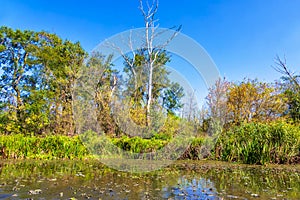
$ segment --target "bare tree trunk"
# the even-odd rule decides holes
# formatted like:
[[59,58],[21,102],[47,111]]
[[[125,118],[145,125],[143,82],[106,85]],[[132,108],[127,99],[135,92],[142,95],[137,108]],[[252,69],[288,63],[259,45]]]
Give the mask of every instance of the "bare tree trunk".
[[144,18],[145,34],[145,40],[143,45],[140,49],[146,53],[144,62],[144,66],[147,71],[147,79],[148,79],[146,83],[140,82],[146,80],[139,77],[141,75],[136,67],[137,64],[136,61],[137,50],[134,46],[134,41],[131,32],[129,37],[128,46],[131,50],[130,55],[132,56],[128,56],[128,53],[123,51],[121,47],[111,43],[108,43],[109,46],[120,53],[123,58],[129,69],[133,79],[134,89],[134,98],[137,99],[139,94],[139,90],[141,86],[146,86],[146,93],[145,102],[146,100],[145,110],[146,126],[149,126],[151,123],[151,107],[154,101],[153,96],[154,73],[155,65],[159,65],[157,62],[159,56],[163,51],[164,49],[171,41],[177,34],[181,30],[181,25],[177,28],[175,33],[170,36],[164,43],[158,45],[154,45],[154,39],[158,37],[168,29],[158,32],[158,25],[156,25],[157,19],[154,19],[158,9],[158,0],[153,0],[149,3],[150,0],[139,0],[140,4],[139,8]]
[[145,28],[145,46],[147,50],[148,57],[146,61],[146,67],[147,65],[149,71],[148,84],[146,112],[146,124],[148,127],[151,123],[151,118],[150,120],[151,112],[151,106],[153,102],[153,71],[157,61],[159,55],[162,51],[177,34],[180,31],[181,27],[181,25],[172,36],[162,44],[161,43],[158,47],[153,45],[154,39],[164,32],[164,31],[157,33],[158,25],[155,25],[157,20],[155,18],[158,8],[158,0],[152,0],[152,4],[150,5],[148,1],[146,1],[147,9],[145,10],[143,6],[143,0],[140,0],[140,9],[142,13],[144,18]]
[[149,70],[149,74],[148,89],[147,104],[147,109],[146,118],[147,116],[146,125],[149,126],[151,122],[151,121],[150,117],[152,97],[152,87],[153,77],[152,79],[153,75],[153,66],[150,65]]
[[147,5],[148,9],[146,12],[143,7],[143,2],[144,1],[140,0],[140,9],[143,14],[144,18],[145,28],[145,40],[146,44],[145,45],[147,49],[148,57],[146,65],[148,67],[149,71],[148,84],[148,88],[146,112],[146,124],[148,127],[151,123],[151,118],[150,120],[151,112],[151,106],[153,99],[152,95],[153,85],[153,70],[155,62],[157,58],[158,52],[154,52],[153,43],[155,35],[155,31],[158,27],[155,26],[154,21],[155,23],[154,17],[157,11],[158,7],[158,2],[157,0],[153,0],[151,7],[147,1]]

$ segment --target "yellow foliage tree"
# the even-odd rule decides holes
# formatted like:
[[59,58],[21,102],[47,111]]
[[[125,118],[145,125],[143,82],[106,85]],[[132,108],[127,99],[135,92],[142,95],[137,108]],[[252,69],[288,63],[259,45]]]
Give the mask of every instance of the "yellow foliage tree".
[[227,106],[229,114],[230,114],[231,122],[235,123],[255,121],[269,121],[281,117],[283,113],[286,109],[286,104],[283,95],[279,93],[275,87],[267,83],[259,82],[256,80],[249,80],[241,82],[240,84],[233,84],[229,90],[228,95]]

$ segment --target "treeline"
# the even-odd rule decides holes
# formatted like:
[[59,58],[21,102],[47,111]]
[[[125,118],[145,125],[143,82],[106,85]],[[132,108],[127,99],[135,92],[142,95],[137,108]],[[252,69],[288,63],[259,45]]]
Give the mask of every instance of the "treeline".
[[207,119],[219,124],[220,126],[229,127],[233,125],[238,125],[242,123],[255,122],[268,122],[281,119],[289,121],[292,123],[299,123],[300,119],[300,95],[300,76],[297,74],[292,74],[288,69],[285,63],[283,63],[278,57],[278,61],[282,64],[276,66],[277,71],[284,70],[281,80],[274,83],[269,83],[261,82],[256,79],[254,80],[246,79],[237,83],[230,82],[225,79],[219,79],[212,88],[209,89],[209,93],[207,97],[208,115]]
[[[299,161],[300,137],[300,73],[292,73],[284,60],[277,58],[273,72],[278,71],[282,77],[278,82],[268,83],[247,79],[240,82],[230,82],[225,79],[219,79],[209,90],[206,103],[200,110],[196,105],[192,96],[187,102],[183,103],[184,92],[182,87],[168,78],[169,72],[165,65],[172,59],[163,48],[149,51],[144,47],[126,54],[122,54],[123,62],[122,70],[125,76],[119,71],[113,68],[112,55],[102,55],[98,52],[88,55],[81,46],[79,42],[75,43],[62,39],[57,35],[41,31],[16,30],[6,27],[0,27],[0,134],[5,135],[16,134],[20,141],[27,141],[26,137],[21,140],[18,134],[31,136],[36,135],[67,135],[72,136],[79,132],[94,130],[92,122],[96,122],[104,133],[110,136],[110,140],[122,149],[136,153],[156,151],[177,135],[181,133],[190,131],[197,134],[186,134],[187,138],[192,135],[196,137],[180,158],[199,159],[205,157],[231,161],[240,161],[248,163],[290,163]],[[4,137],[1,142],[2,156],[6,154],[12,157],[17,154],[12,150],[5,153],[5,149],[15,149],[10,142],[12,137]],[[207,136],[218,136],[211,150],[203,148]],[[128,123],[129,119],[139,127],[143,127],[146,132],[142,135],[132,135],[136,129]],[[29,141],[33,144],[41,145],[40,150],[44,152],[44,143],[35,137]],[[17,150],[22,158],[27,155]]]
[[[113,55],[103,55],[99,52],[94,52],[88,55],[78,42],[65,41],[55,34],[42,31],[16,30],[3,26],[0,30],[0,130],[1,137],[0,148],[2,157],[32,157],[36,153],[49,151],[48,157],[73,157],[72,154],[63,155],[55,153],[61,152],[57,147],[64,144],[68,137],[60,136],[73,136],[79,133],[92,133],[109,135],[108,140],[121,149],[136,153],[155,152],[162,148],[175,137],[177,143],[183,143],[183,139],[194,139],[180,158],[200,159],[206,157],[230,161],[241,161],[247,163],[283,163],[300,162],[300,74],[291,72],[285,61],[277,57],[273,72],[278,71],[282,77],[278,82],[268,83],[247,79],[240,82],[230,82],[225,79],[219,79],[209,90],[206,104],[199,110],[193,96],[187,96],[181,85],[169,79],[170,72],[165,65],[171,61],[171,55],[166,51],[166,47],[179,32],[182,26],[176,28],[166,37],[161,37],[166,30],[159,32],[156,16],[159,2],[154,0],[152,6],[141,0],[139,6],[144,22],[144,32],[139,32],[139,37],[143,40],[135,50],[132,45],[136,38],[132,38],[132,31],[127,41],[131,51],[124,53],[122,49],[114,44],[110,44],[113,49],[120,53],[123,64],[114,69]],[[99,152],[104,150],[94,137],[89,137],[90,141]],[[46,145],[47,137],[42,140],[38,139],[40,135],[49,137],[51,145]],[[15,140],[21,140],[18,148],[11,142]],[[80,155],[85,156],[84,146],[80,146]],[[73,141],[65,144],[77,145],[77,135]],[[38,151],[30,150],[28,144],[36,146]],[[54,139],[50,135],[58,135]],[[29,136],[23,138],[19,135]]]
[[0,62],[1,66],[0,70],[1,74],[0,85],[0,132],[3,134],[15,134],[19,133],[26,134],[64,134],[73,135],[75,129],[73,120],[72,105],[72,92],[75,81],[86,57],[86,53],[81,46],[79,42],[75,43],[68,40],[63,40],[56,35],[45,32],[37,32],[26,30],[16,30],[6,27],[0,27]]
[[[106,56],[94,52],[88,59],[88,54],[84,51],[79,42],[75,43],[62,39],[56,35],[45,32],[41,32],[14,30],[7,27],[0,27],[0,62],[1,66],[0,93],[0,130],[2,134],[20,133],[25,134],[57,134],[74,135],[76,131],[73,112],[74,102],[74,91],[78,80],[89,84],[94,95],[93,100],[98,110],[96,117],[105,133],[115,134],[119,131],[115,120],[111,115],[113,111],[111,107],[115,96],[123,103],[130,104],[129,115],[137,125],[148,126],[153,125],[149,119],[153,114],[152,119],[157,118],[156,112],[164,110],[170,115],[176,115],[194,123],[200,132],[207,132],[211,134],[219,128],[224,129],[247,122],[268,122],[276,120],[284,120],[297,124],[300,120],[300,74],[290,72],[285,62],[277,58],[275,69],[282,74],[281,80],[274,83],[266,83],[255,80],[246,79],[240,82],[230,82],[225,79],[219,79],[209,91],[206,104],[202,109],[198,109],[192,99],[184,104],[182,100],[184,93],[183,88],[177,83],[172,82],[168,77],[169,72],[165,67],[166,63],[170,61],[170,56],[162,49],[151,53],[157,55],[152,73],[151,85],[147,83],[150,78],[148,74],[149,68],[148,64],[151,57],[143,46],[132,55],[122,55],[124,60],[123,70],[128,78],[124,79],[118,70],[113,69],[112,56]],[[149,93],[151,87],[151,107],[148,111]]]
[[207,108],[201,111],[207,114],[202,120],[202,126],[206,128],[206,132],[211,135],[217,134],[218,138],[213,151],[215,158],[227,161],[237,161],[252,164],[277,163],[296,163],[300,162],[300,82],[300,75],[296,73],[292,73],[287,66],[286,62],[277,57],[276,62],[275,70],[281,73],[282,78],[274,83],[268,83],[247,79],[236,83],[230,82],[225,79],[219,79],[209,91],[207,98]]
[[[124,112],[124,108],[116,107],[116,104],[129,106],[128,113],[123,113],[122,118],[129,117],[138,125],[147,127],[154,126],[158,111],[164,110],[171,115],[182,106],[180,101],[184,94],[181,86],[177,83],[172,82],[168,77],[169,72],[164,65],[171,60],[163,49],[154,49],[150,51],[142,47],[128,55],[122,55],[124,59],[123,69],[128,78],[122,78],[119,71],[113,69],[112,55],[102,55],[98,52],[93,52],[89,57],[78,42],[74,43],[62,39],[56,35],[45,32],[40,32],[16,30],[6,27],[0,27],[0,61],[1,65],[0,94],[0,133],[5,134],[20,134],[30,135],[53,134],[74,135],[76,131],[75,121],[89,120],[93,116],[104,132],[111,135],[119,136],[123,134],[113,116],[113,104],[114,108]],[[89,107],[81,107],[78,111],[78,99],[84,99],[86,104],[92,104],[92,110],[96,110],[95,116],[89,113],[79,119],[74,119],[74,108],[79,114]],[[79,90],[85,90],[81,94]],[[77,97],[77,105],[74,104]]]

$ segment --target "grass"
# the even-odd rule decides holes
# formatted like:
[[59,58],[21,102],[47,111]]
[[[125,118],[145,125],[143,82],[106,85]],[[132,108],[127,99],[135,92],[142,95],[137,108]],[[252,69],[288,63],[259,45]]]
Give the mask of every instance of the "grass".
[[89,155],[87,150],[82,143],[78,136],[73,137],[54,135],[44,137],[32,136],[26,136],[19,134],[14,135],[0,135],[0,155],[2,158],[15,159],[74,159],[76,158],[81,159],[86,157]]
[[[135,158],[148,158],[146,153],[156,153],[163,149],[176,154],[170,155],[174,158],[200,160],[204,158],[210,159],[214,156],[219,160],[249,164],[266,164],[270,163],[277,164],[284,164],[299,163],[300,159],[300,126],[281,121],[267,123],[248,123],[233,127],[229,130],[222,133],[215,145],[204,138],[200,137],[190,139],[188,138],[177,138],[172,141],[172,137],[156,135],[149,139],[134,137],[123,136],[119,138],[99,137],[92,132],[88,132],[82,135],[73,137],[57,135],[42,136],[25,136],[20,134],[10,135],[0,135],[0,158],[15,159],[72,159],[101,158],[96,155],[103,155],[107,158]],[[187,146],[180,146],[180,144],[190,144]],[[152,154],[148,159],[153,159]],[[174,148],[177,146],[181,147],[178,149]],[[169,145],[171,140],[173,143]],[[188,141],[190,143],[183,143]]]
[[267,124],[263,123],[248,123],[233,127],[228,131],[223,133],[219,139],[216,149],[220,149],[220,159],[224,161],[235,161],[250,164],[264,164],[268,163],[285,164],[299,162],[300,154],[299,152],[300,148],[300,126],[295,125],[280,121]]

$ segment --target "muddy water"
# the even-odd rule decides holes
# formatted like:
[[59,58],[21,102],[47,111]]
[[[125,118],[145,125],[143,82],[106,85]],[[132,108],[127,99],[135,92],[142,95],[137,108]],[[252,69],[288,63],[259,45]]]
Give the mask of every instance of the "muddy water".
[[300,199],[300,166],[252,166],[232,164],[219,162],[199,161],[179,161],[168,167],[160,170],[148,173],[132,173],[116,171],[105,166],[98,162],[92,161],[0,161],[0,199],[114,199],[126,199],[130,200],[141,199],[251,199]]

